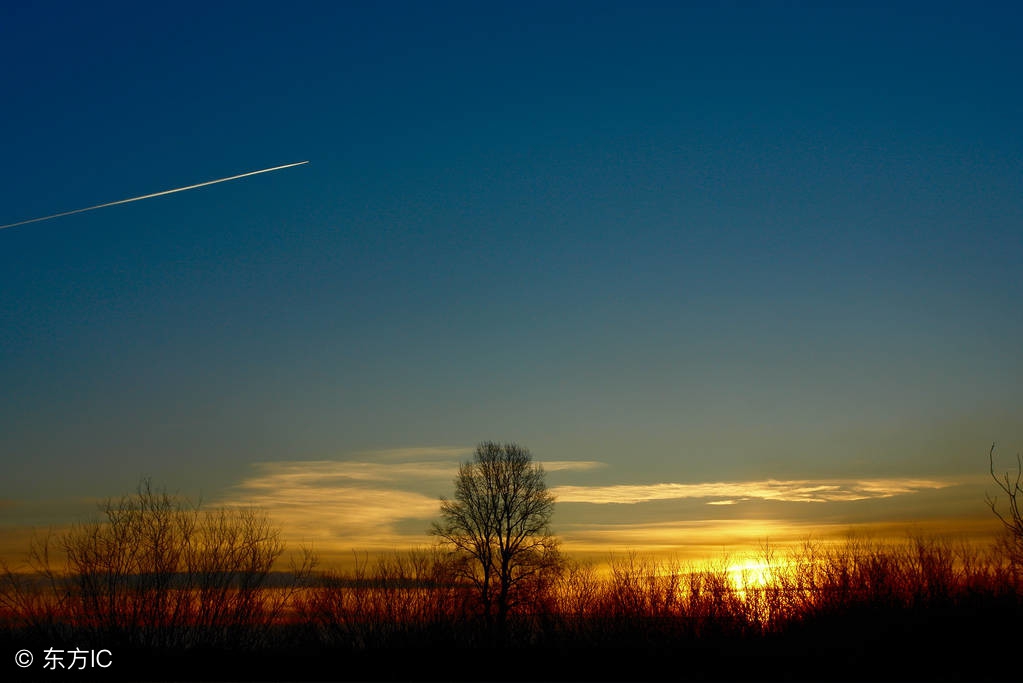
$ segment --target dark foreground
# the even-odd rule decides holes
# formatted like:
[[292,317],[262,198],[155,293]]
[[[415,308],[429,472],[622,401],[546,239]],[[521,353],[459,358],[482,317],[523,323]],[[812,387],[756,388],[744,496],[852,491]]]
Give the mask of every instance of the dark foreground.
[[[542,643],[497,645],[493,643],[472,646],[428,633],[419,634],[423,640],[392,646],[363,648],[327,644],[306,626],[277,627],[274,645],[170,648],[136,646],[78,638],[69,632],[65,639],[11,630],[0,633],[0,679],[50,681],[357,681],[396,680],[453,681],[613,681],[658,680],[758,681],[771,680],[826,681],[1020,681],[1020,639],[1023,633],[1020,609],[1015,605],[975,612],[930,610],[913,613],[878,610],[814,620],[780,633],[705,633],[698,637],[685,636],[675,623],[651,623],[647,620],[594,627],[561,634],[548,633]],[[14,658],[23,649],[34,655],[32,665],[19,669]],[[592,636],[589,643],[578,638],[583,631]]]

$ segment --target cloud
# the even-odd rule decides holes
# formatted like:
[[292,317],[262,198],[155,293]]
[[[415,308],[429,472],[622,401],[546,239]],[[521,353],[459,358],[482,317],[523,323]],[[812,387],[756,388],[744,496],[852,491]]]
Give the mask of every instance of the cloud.
[[563,486],[551,489],[560,503],[633,504],[661,500],[707,498],[709,504],[723,505],[734,504],[743,500],[762,500],[796,502],[838,502],[883,498],[954,486],[956,482],[922,479],[872,479],[790,480],[784,481],[774,480],[688,484],[662,483],[643,485]]
[[701,560],[720,558],[731,554],[761,551],[767,546],[777,549],[797,550],[808,544],[854,543],[858,540],[903,542],[917,535],[921,537],[954,537],[980,539],[993,538],[1000,530],[986,515],[974,517],[939,517],[908,523],[900,521],[822,521],[811,519],[771,518],[709,519],[680,519],[634,523],[579,523],[559,527],[566,551],[598,555],[622,551]]
[[[227,505],[254,506],[269,510],[275,523],[287,531],[289,538],[310,543],[317,547],[380,548],[424,542],[429,519],[435,517],[439,509],[439,498],[422,493],[422,484],[450,479],[456,470],[451,464],[433,462],[387,463],[325,461],[261,462],[255,466],[256,472],[233,488],[221,503]],[[398,531],[398,523],[410,519],[423,519],[422,532],[414,534]]]
[[301,486],[320,487],[353,482],[383,482],[414,481],[426,479],[451,479],[457,472],[457,465],[449,462],[376,462],[318,460],[314,461],[300,461],[256,463],[257,475],[245,480],[243,486],[250,489],[273,489],[290,486]]
[[546,472],[559,471],[583,471],[601,468],[606,466],[606,464],[598,461],[540,461],[539,463]]
[[[319,546],[378,549],[426,543],[429,524],[438,517],[441,495],[450,495],[458,468],[457,455],[472,452],[468,449],[430,447],[361,453],[362,457],[374,456],[374,460],[339,461],[329,460],[268,462],[254,464],[254,472],[230,490],[219,504],[258,507],[269,511],[274,521],[293,539],[310,542]],[[549,471],[594,469],[602,464],[589,461],[553,461],[542,464]],[[425,458],[421,460],[402,460],[406,458]]]
[[805,537],[811,529],[818,531],[826,526],[806,521],[800,521],[788,519],[692,519],[637,523],[621,523],[577,524],[565,527],[563,533],[567,547],[582,549],[596,549],[653,550],[691,546],[720,548],[734,545],[751,546],[766,538],[792,540]]
[[633,523],[581,523],[559,527],[566,552],[589,558],[599,564],[633,553],[648,559],[728,566],[737,557],[762,550],[766,544],[775,549],[794,549],[809,539],[834,539],[849,531],[851,525],[823,524],[807,520],[742,518],[738,519],[679,519]]
[[[358,460],[317,460],[256,463],[249,475],[232,488],[217,504],[261,507],[269,511],[274,522],[285,532],[290,543],[310,543],[319,551],[335,553],[353,550],[382,551],[431,543],[430,524],[439,517],[441,496],[451,496],[458,467],[457,455],[470,450],[453,448],[411,448],[361,454]],[[738,482],[627,484],[589,486],[565,485],[551,488],[559,503],[578,503],[631,505],[654,501],[690,499],[723,513],[747,501],[832,502],[888,498],[954,486],[955,482],[920,478],[869,479],[767,480]],[[819,527],[819,520],[712,519],[631,524],[622,519],[604,519],[611,524],[576,518],[560,517],[556,528],[571,549],[589,549],[621,547],[669,548],[740,544],[755,542],[755,538],[789,538]],[[597,461],[555,461],[542,462],[546,471],[583,472],[605,467]]]

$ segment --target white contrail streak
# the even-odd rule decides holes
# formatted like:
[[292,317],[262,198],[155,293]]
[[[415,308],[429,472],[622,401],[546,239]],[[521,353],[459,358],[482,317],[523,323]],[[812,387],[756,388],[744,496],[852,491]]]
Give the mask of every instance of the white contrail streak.
[[308,161],[302,161],[241,174],[168,190],[153,193],[92,206],[3,225],[0,225],[0,230],[27,224],[44,221],[70,215],[107,207],[175,193],[264,173],[285,169],[309,163]]

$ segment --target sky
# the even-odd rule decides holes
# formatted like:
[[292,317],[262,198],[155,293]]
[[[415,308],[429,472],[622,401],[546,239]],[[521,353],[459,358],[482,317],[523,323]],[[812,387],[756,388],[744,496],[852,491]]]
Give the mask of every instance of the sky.
[[552,524],[569,551],[601,553],[639,548],[694,556],[771,541],[907,527],[982,535],[997,523],[984,501],[991,443],[1004,470],[1023,448],[1023,93],[1023,11],[1014,3],[856,3],[857,8],[805,2],[223,3],[16,2],[0,5],[0,225],[300,161],[307,165],[0,231],[0,555],[20,548],[30,528],[65,525],[94,513],[97,501],[130,493],[142,477],[203,503],[265,506],[292,543],[310,543],[326,554],[421,545],[458,468],[480,441],[514,442],[532,450],[559,501]]

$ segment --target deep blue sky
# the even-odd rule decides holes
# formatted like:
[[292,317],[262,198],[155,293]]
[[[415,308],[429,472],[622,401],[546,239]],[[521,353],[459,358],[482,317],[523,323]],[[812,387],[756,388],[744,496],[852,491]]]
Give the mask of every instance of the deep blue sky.
[[0,10],[0,225],[303,159],[307,166],[0,232],[0,496],[9,521],[30,519],[26,502],[118,495],[146,474],[171,487],[217,499],[261,462],[340,460],[390,448],[467,447],[485,439],[519,441],[543,459],[606,462],[593,481],[637,484],[827,477],[984,475],[987,444],[998,440],[1008,456],[1023,447],[1023,93],[1023,17],[1016,3],[900,3],[839,9],[820,3],[505,3],[166,3],[4,3]]

